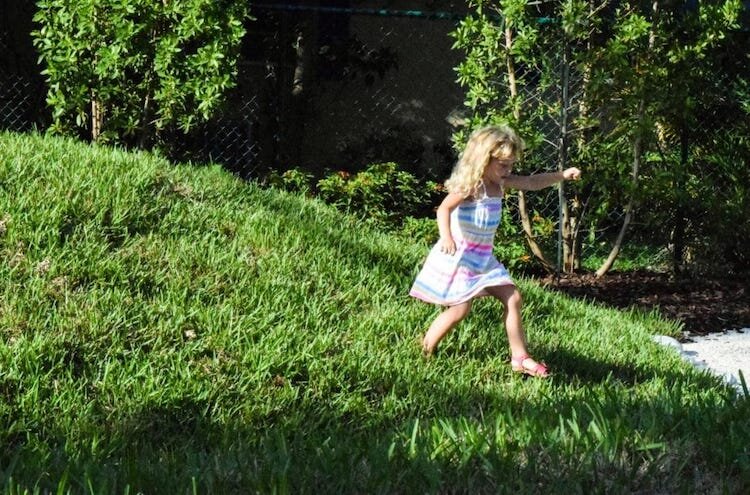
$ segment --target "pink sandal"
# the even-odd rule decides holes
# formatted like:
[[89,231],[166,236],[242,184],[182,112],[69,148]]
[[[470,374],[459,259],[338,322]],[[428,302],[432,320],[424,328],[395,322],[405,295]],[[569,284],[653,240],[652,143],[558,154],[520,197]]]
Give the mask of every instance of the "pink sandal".
[[525,360],[532,359],[529,355],[526,354],[511,358],[511,367],[512,371],[523,374],[525,374],[536,377],[545,378],[549,376],[549,372],[545,363],[538,363],[533,367],[525,367],[523,364]]

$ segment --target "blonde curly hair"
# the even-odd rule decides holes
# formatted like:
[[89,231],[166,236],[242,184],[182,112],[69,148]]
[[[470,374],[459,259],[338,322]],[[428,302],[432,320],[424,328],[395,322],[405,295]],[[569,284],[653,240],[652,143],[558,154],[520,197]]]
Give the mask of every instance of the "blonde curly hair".
[[453,170],[451,176],[445,183],[446,189],[452,193],[459,193],[465,196],[473,196],[481,185],[484,172],[492,156],[501,160],[514,159],[520,159],[524,146],[524,142],[513,129],[505,125],[492,125],[477,129],[471,134],[465,148]]

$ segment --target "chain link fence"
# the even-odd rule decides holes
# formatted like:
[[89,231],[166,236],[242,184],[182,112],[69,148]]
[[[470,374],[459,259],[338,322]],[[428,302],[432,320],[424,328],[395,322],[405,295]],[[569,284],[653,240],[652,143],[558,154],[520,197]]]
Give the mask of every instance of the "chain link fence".
[[[41,69],[36,64],[35,54],[31,48],[30,33],[26,33],[25,39],[20,40],[13,36],[8,29],[0,29],[0,130],[23,132],[35,129],[45,129],[49,121],[49,113],[45,106],[46,88],[39,73]],[[33,11],[27,4],[17,9],[24,12],[29,21]],[[14,18],[5,18],[6,22],[16,21]],[[4,17],[9,14],[4,12]]]
[[39,107],[39,88],[26,78],[15,74],[0,74],[0,128],[18,132],[27,131],[36,127],[41,123],[38,115]]
[[[282,171],[298,167],[320,176],[333,171],[356,172],[371,164],[391,161],[420,177],[440,181],[446,179],[456,159],[451,137],[462,123],[464,91],[457,83],[455,69],[463,56],[453,48],[449,35],[466,12],[424,12],[344,8],[327,8],[277,4],[255,5],[239,68],[239,78],[223,113],[185,135],[175,131],[164,135],[169,154],[175,159],[219,163],[245,178],[259,178],[271,170]],[[710,149],[702,140],[701,127],[690,129],[687,155],[680,157],[680,136],[665,132],[646,152],[645,180],[684,160],[687,196],[677,198],[647,197],[635,214],[630,233],[635,245],[649,245],[657,263],[664,263],[668,253],[683,249],[686,262],[696,262],[697,250],[732,232],[709,227],[738,221],[748,209],[746,200],[732,189],[741,176],[712,165],[723,160],[748,170],[747,156],[742,155],[736,134],[715,131],[728,126],[725,111],[709,104],[700,126],[712,128]],[[572,165],[586,167],[565,154],[573,134],[568,126],[577,118],[578,107],[564,102],[578,101],[584,78],[566,58],[564,44],[549,47],[547,62],[558,76],[551,84],[533,83],[539,75],[529,66],[518,75],[529,83],[521,86],[522,108],[542,110],[534,125],[544,137],[530,158],[531,171],[549,171]],[[47,127],[50,112],[44,105],[45,89],[38,78],[0,68],[0,128],[20,132]],[[624,202],[603,205],[586,202],[590,192],[571,184],[581,214],[600,209],[596,222],[582,222],[572,227],[579,230],[577,249],[586,269],[594,269],[607,253],[625,218]],[[527,195],[528,208],[546,255],[560,267],[562,198],[553,188]],[[712,101],[722,103],[721,88],[724,83],[727,100],[737,81],[717,81]],[[714,187],[715,201],[690,204],[690,194],[707,194],[707,187]],[[709,174],[711,180],[698,189],[693,183],[699,174]],[[512,214],[518,216],[518,198],[512,195],[507,202]],[[682,238],[695,237],[691,245]]]
[[255,4],[252,11],[257,21],[250,24],[239,68],[238,86],[229,96],[229,103],[222,115],[192,132],[188,138],[171,146],[175,159],[209,160],[221,162],[244,177],[259,177],[270,170],[305,169],[317,175],[330,171],[356,172],[373,163],[391,161],[422,177],[443,177],[448,174],[455,159],[451,139],[454,129],[451,118],[462,108],[462,91],[455,82],[454,68],[461,56],[451,49],[448,34],[461,16],[457,14],[368,9],[309,7],[279,4],[269,5]]
[[259,110],[257,98],[251,98],[246,101],[238,101],[231,111],[226,111],[209,122],[198,126],[187,135],[177,132],[167,136],[168,147],[167,151],[171,158],[178,161],[201,163],[211,162],[221,164],[226,168],[243,177],[254,177],[259,167],[258,162],[261,155],[261,146],[257,121]]

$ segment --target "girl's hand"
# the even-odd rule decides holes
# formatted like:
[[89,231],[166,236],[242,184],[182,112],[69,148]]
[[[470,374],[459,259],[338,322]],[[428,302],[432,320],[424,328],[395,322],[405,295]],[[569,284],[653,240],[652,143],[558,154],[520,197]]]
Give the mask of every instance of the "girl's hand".
[[441,238],[440,251],[447,254],[452,256],[456,251],[456,244],[452,238]]
[[581,171],[577,168],[575,167],[571,167],[566,169],[563,171],[563,176],[565,180],[576,180],[580,179],[581,175]]

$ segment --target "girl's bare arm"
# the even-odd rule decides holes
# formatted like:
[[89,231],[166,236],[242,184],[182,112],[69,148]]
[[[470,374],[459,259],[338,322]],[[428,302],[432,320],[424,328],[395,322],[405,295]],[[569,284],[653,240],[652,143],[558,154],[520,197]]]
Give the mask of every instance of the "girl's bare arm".
[[456,193],[449,193],[441,203],[437,210],[437,222],[440,235],[441,251],[450,254],[454,254],[456,250],[455,242],[453,239],[450,227],[450,214],[464,199],[463,195]]
[[555,172],[541,173],[527,176],[511,175],[504,178],[504,187],[522,190],[539,190],[550,186],[564,180],[577,180],[581,174],[580,170],[574,167],[572,167],[560,172]]

